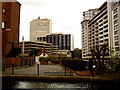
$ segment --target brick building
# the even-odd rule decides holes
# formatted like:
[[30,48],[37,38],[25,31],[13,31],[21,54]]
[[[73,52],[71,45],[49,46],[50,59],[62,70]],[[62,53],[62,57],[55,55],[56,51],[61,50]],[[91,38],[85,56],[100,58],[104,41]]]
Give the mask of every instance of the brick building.
[[12,50],[12,43],[16,49],[17,48],[19,47],[19,30],[20,14],[20,8],[21,4],[15,0],[15,2],[0,2],[0,6],[2,6],[0,9],[2,16],[1,20],[0,18],[0,23],[2,23],[2,26],[0,27],[2,30],[1,34],[2,33],[1,35],[0,33],[0,37],[2,37],[2,51],[1,49],[2,53],[2,57],[6,57],[8,53]]

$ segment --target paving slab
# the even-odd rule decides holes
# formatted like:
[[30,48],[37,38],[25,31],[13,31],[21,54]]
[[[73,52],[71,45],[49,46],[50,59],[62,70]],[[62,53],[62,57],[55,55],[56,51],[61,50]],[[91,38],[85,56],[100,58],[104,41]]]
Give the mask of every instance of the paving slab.
[[[65,74],[65,70],[64,66],[60,65],[39,65],[39,75],[43,75],[56,76],[64,76]],[[18,68],[14,69],[14,75],[38,75],[38,67],[35,63],[35,65],[31,67],[23,67],[25,68],[21,67],[23,68]],[[12,69],[7,69],[7,70],[2,72],[2,75],[11,75],[12,73]],[[71,72],[67,70],[66,73],[66,75],[72,75],[70,76],[75,75],[77,74]]]

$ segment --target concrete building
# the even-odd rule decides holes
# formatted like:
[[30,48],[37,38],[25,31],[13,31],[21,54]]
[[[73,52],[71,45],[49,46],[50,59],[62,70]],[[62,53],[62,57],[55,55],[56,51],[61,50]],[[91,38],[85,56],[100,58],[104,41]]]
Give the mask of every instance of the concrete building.
[[58,52],[57,53],[59,58],[71,58],[72,57],[72,53],[68,50],[58,50]]
[[38,37],[37,40],[39,41],[43,41],[48,43],[52,43],[53,45],[57,45],[58,46],[60,50],[68,50],[73,51],[74,49],[74,40],[73,42],[74,38],[72,34],[65,34],[57,33],[53,33],[48,35],[47,35],[44,37]]
[[14,43],[14,48],[18,48],[19,46],[19,31],[20,15],[20,8],[21,4],[15,0],[12,0],[15,2],[0,2],[0,9],[2,18],[0,19],[0,23],[3,25],[1,26],[0,27],[2,31],[2,34],[0,34],[0,37],[2,37],[2,57],[6,57],[8,53],[12,50],[12,46]]
[[88,11],[84,11],[83,14],[83,21],[86,20],[91,20],[98,12],[98,8],[94,9],[89,9]]
[[[36,49],[40,50],[41,49],[45,49],[47,54],[50,55],[56,54],[58,50],[58,46],[52,45],[51,43],[47,43],[38,41],[35,42],[31,41],[24,41],[20,42],[20,45],[19,45],[22,51],[20,52],[22,52],[20,56],[29,56],[29,54],[32,49]],[[23,48],[24,48],[24,49],[23,50]]]
[[52,21],[49,19],[40,19],[40,17],[37,18],[39,19],[36,19],[30,22],[30,41],[37,41],[37,37],[45,36],[47,34],[51,33],[52,29]]
[[82,31],[82,57],[88,58],[89,46],[89,42],[88,44],[89,40],[89,33],[88,22],[98,13],[98,9],[90,9],[90,10],[83,12],[83,21],[81,23],[82,29],[81,27]]
[[[89,20],[86,27],[88,28],[88,35],[87,33],[88,39],[88,48],[84,45],[81,47],[84,47],[83,52],[84,52],[86,53],[82,55],[84,55],[83,58],[87,58],[90,53],[90,49],[95,47],[97,45],[102,46],[104,44],[108,43],[108,48],[107,46],[108,50],[107,52],[110,56],[110,51],[113,50],[114,50],[116,55],[118,56],[116,57],[120,57],[120,41],[119,43],[120,39],[120,1],[118,2],[106,2],[102,5],[101,6],[98,10],[98,12],[93,18]],[[89,51],[85,51],[85,49],[89,49],[87,50]],[[86,35],[85,36],[86,38]]]

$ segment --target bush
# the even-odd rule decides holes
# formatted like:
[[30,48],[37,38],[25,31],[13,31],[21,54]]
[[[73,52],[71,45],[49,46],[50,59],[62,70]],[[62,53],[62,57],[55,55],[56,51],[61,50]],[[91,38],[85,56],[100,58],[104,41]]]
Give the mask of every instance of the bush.
[[61,61],[59,59],[52,57],[47,57],[45,58],[40,58],[40,61],[42,61],[46,62],[51,61],[53,63],[59,63]]
[[114,59],[110,59],[108,65],[106,65],[106,72],[108,73],[112,72],[110,73],[115,72],[120,72],[120,60]]
[[115,69],[116,71],[120,72],[120,61],[117,61]]
[[66,59],[68,58],[62,60],[62,64],[67,67],[76,71],[83,70],[85,70],[86,64],[86,62],[78,59]]

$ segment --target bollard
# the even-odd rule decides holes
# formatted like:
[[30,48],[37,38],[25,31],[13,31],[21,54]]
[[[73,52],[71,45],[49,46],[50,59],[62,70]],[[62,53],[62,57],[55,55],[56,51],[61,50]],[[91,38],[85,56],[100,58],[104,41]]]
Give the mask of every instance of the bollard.
[[14,75],[14,64],[12,64],[12,75]]
[[37,70],[39,76],[39,64],[37,64]]

